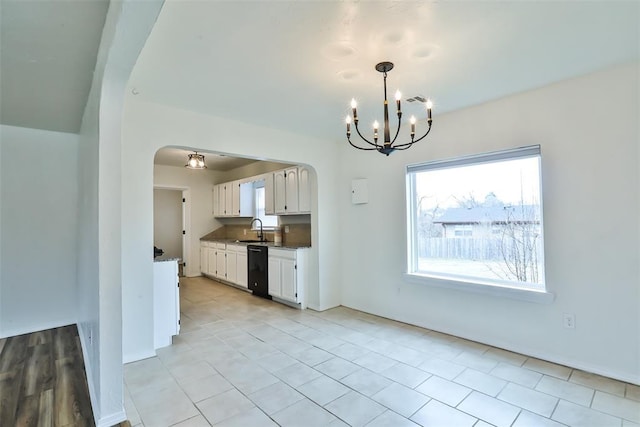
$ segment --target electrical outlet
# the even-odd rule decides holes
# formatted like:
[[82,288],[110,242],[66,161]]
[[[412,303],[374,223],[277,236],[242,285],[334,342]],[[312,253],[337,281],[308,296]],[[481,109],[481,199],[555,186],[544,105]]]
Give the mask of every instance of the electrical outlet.
[[564,313],[563,316],[563,322],[564,328],[573,329],[575,329],[575,315],[571,313]]
[[245,237],[247,234],[247,229],[245,229],[243,230]]
[[289,226],[287,225],[285,225],[284,230],[285,233],[289,233]]

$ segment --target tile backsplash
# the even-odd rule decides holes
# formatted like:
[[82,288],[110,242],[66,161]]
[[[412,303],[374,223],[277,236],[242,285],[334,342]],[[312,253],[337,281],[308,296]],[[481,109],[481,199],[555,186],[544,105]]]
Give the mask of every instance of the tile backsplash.
[[[282,243],[288,245],[311,246],[311,224],[301,223],[303,224],[290,224],[281,226],[282,234]],[[239,224],[229,224],[221,227],[203,237],[210,239],[222,239],[243,240],[257,238],[257,232],[250,229],[247,225]],[[274,232],[265,230],[265,236],[268,241],[274,242]],[[288,227],[289,232],[285,233],[285,227]],[[243,234],[246,229],[248,234]]]

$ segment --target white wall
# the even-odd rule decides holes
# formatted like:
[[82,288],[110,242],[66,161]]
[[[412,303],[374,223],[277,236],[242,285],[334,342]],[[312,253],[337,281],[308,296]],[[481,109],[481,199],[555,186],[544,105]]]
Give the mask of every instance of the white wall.
[[0,126],[1,156],[0,177],[1,221],[0,226],[2,230],[0,274],[0,337],[16,335],[75,323],[77,318],[76,279],[77,161],[78,135],[9,126]]
[[260,175],[265,173],[283,169],[291,165],[289,164],[266,161],[258,161],[227,171],[221,172],[221,177],[220,175],[221,182],[226,182],[248,177]]
[[200,243],[199,239],[221,225],[213,216],[213,208],[212,191],[214,182],[216,182],[219,172],[206,170],[192,170],[182,167],[176,167],[160,165],[154,165],[153,185],[157,188],[173,188],[188,189],[188,204],[189,208],[188,217],[186,222],[189,239],[187,253],[183,255],[186,263],[185,275],[191,277],[200,275]]
[[182,190],[154,189],[154,245],[164,251],[163,257],[178,258],[183,259],[183,250],[182,246],[183,238],[183,221]]
[[[586,76],[464,110],[440,116],[435,112],[432,135],[409,150],[385,156],[357,151],[344,144],[341,153],[341,171],[338,186],[340,211],[342,215],[343,304],[361,310],[628,381],[640,383],[640,294],[639,254],[640,228],[638,163],[639,71],[637,64]],[[556,294],[555,302],[547,305],[431,287],[404,282],[402,275],[406,268],[405,165],[421,162],[523,146],[541,144],[547,288]],[[349,190],[353,178],[369,178],[369,204],[351,205]],[[562,313],[575,313],[576,329],[563,329]]]
[[[120,230],[120,190],[122,179],[120,163],[121,143],[121,122],[125,86],[130,72],[162,6],[162,0],[141,1],[111,1],[103,32],[90,94],[85,109],[80,135],[79,165],[78,254],[78,287],[77,292],[79,311],[78,323],[94,415],[98,427],[114,425],[125,419],[123,400],[122,334],[121,252],[122,240]],[[151,311],[141,322],[153,323]]]
[[122,250],[123,273],[123,298],[124,346],[125,358],[153,351],[152,325],[146,324],[146,318],[140,322],[140,316],[152,316],[152,258],[149,254],[153,238],[153,228],[150,223],[153,213],[152,189],[154,184],[152,163],[155,152],[160,148],[180,141],[181,145],[245,156],[308,164],[314,167],[317,173],[317,189],[312,198],[312,241],[317,242],[311,250],[313,260],[310,264],[311,282],[308,305],[313,308],[324,309],[339,304],[338,267],[338,217],[333,209],[336,203],[334,167],[337,161],[335,145],[309,137],[250,125],[141,101],[130,95],[125,105],[123,137],[123,174],[122,201],[123,212],[122,235],[126,242]]

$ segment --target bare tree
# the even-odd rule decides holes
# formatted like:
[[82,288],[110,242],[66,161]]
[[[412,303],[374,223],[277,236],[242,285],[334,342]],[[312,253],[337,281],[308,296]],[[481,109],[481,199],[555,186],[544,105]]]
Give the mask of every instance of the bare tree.
[[494,273],[505,279],[533,283],[538,283],[539,277],[540,226],[540,221],[536,214],[538,210],[537,206],[521,203],[516,207],[505,207],[505,219],[498,224],[500,228],[499,247],[503,262],[500,266],[498,272],[493,266],[488,266]]

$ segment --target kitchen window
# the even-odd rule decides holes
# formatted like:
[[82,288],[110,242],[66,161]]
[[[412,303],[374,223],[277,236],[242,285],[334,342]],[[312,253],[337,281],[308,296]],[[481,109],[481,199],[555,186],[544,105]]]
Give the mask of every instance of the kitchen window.
[[[272,229],[278,226],[278,219],[277,215],[266,215],[265,205],[266,203],[264,180],[261,180],[254,182],[254,200],[255,212],[254,217],[261,220],[263,225],[263,229]],[[259,229],[259,226],[257,222],[254,222],[253,229]]]
[[541,158],[539,145],[522,148],[407,166],[408,240],[408,259],[407,274],[409,278],[436,281],[445,286],[449,283],[463,283],[465,287],[483,285],[527,291],[545,292],[541,182]]

